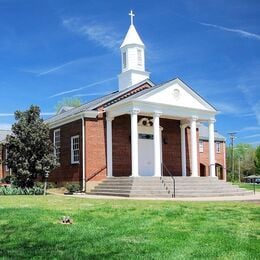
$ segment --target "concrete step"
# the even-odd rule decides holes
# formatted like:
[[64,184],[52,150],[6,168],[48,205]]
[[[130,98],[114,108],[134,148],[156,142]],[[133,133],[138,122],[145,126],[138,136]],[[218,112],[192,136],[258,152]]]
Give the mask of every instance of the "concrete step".
[[[108,178],[91,190],[90,194],[100,195],[132,197],[163,197],[168,198],[172,196],[173,190],[173,183],[171,177],[165,177],[165,176],[161,178],[157,177],[116,177]],[[206,178],[184,177],[175,177],[176,185],[176,197],[200,197],[219,196],[248,195],[253,192],[242,189],[235,185],[221,181],[216,178],[204,177]]]

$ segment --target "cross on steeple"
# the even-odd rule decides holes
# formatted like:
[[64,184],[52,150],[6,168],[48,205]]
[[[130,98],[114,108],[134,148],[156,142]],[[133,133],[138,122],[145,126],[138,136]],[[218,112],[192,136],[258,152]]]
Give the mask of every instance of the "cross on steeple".
[[132,10],[131,10],[129,14],[131,21],[131,25],[133,25],[133,18],[135,15]]

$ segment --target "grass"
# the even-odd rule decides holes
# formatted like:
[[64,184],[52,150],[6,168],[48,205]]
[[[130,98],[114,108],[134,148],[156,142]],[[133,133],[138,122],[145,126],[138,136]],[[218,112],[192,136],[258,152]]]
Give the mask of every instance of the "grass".
[[[238,185],[239,185],[240,188],[244,188],[250,190],[254,190],[254,184],[252,183],[234,183]],[[260,184],[255,184],[255,190],[256,192],[260,192]]]
[[[258,203],[246,202],[192,202],[153,201],[115,200],[99,200],[49,195],[45,197],[41,196],[6,196],[0,197],[0,256],[4,259],[120,259],[260,259],[260,208]],[[75,222],[71,225],[63,225],[58,223],[63,215],[69,215]]]

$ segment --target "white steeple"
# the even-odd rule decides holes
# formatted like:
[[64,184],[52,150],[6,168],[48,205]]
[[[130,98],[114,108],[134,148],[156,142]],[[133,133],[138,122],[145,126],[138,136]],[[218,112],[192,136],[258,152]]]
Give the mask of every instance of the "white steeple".
[[132,10],[129,14],[131,18],[131,23],[127,33],[120,47],[121,53],[122,67],[122,71],[119,77],[119,90],[125,89],[142,81],[148,78],[150,73],[145,71],[145,46],[136,30],[133,22],[134,14]]

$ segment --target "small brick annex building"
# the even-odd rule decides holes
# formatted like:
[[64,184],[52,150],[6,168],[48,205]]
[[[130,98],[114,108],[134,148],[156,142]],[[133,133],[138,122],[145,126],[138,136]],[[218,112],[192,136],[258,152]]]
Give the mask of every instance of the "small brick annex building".
[[8,167],[3,163],[2,163],[6,158],[7,154],[7,150],[5,149],[6,137],[11,134],[11,131],[9,130],[1,130],[0,128],[0,180],[10,174]]
[[65,184],[69,182],[81,182],[83,190],[95,183],[108,177],[131,176],[158,176],[167,175],[169,170],[174,176],[191,176],[195,177],[204,176],[217,177],[226,180],[225,151],[225,138],[214,131],[214,123],[217,112],[215,108],[182,81],[177,78],[158,85],[150,81],[149,74],[145,69],[145,47],[133,24],[133,15],[131,11],[131,24],[121,47],[122,70],[119,76],[119,90],[83,105],[77,108],[63,107],[58,114],[45,121],[49,124],[51,131],[51,137],[55,146],[55,155],[60,164],[50,175],[50,180],[59,184]]

